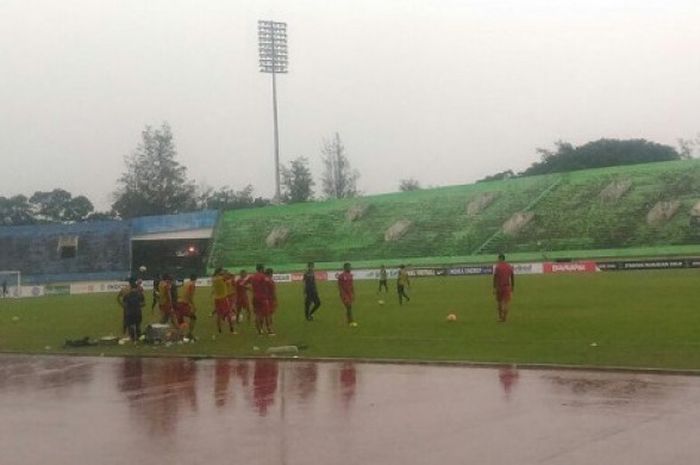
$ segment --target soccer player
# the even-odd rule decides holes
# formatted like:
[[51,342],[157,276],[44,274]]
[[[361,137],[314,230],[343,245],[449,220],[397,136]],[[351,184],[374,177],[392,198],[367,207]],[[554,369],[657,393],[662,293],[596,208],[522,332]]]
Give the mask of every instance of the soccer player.
[[245,310],[246,314],[246,320],[250,323],[251,319],[250,306],[248,294],[249,287],[248,284],[248,278],[246,270],[241,270],[239,277],[235,282],[236,290],[236,295],[235,293],[236,301],[235,306],[237,311],[236,316],[236,323],[240,321],[242,311]]
[[313,314],[317,311],[321,304],[316,284],[314,266],[314,262],[308,262],[307,269],[303,276],[304,286],[304,293],[305,301],[304,305],[305,313],[305,317],[307,321],[313,321]]
[[173,277],[175,278],[171,278],[170,287],[170,295],[171,301],[173,305],[173,311],[178,299],[178,281],[177,277]]
[[159,292],[158,303],[161,316],[160,324],[165,324],[170,322],[175,323],[174,319],[173,310],[172,287],[172,277],[168,274],[164,274],[159,284]]
[[159,303],[159,286],[161,279],[160,275],[156,274],[153,280],[153,297],[151,309],[152,313],[157,304]]
[[397,289],[400,306],[403,304],[403,299],[406,299],[407,303],[410,299],[405,290],[406,287],[410,287],[410,282],[408,274],[405,265],[401,264],[399,270],[397,281]]
[[127,284],[121,288],[117,295],[117,302],[122,310],[122,334],[125,338],[129,336],[128,332],[127,321],[127,311],[125,305],[124,298],[131,290],[130,284],[133,278],[129,278],[129,280]]
[[337,279],[340,297],[341,300],[346,310],[346,316],[349,326],[354,327],[359,326],[354,320],[352,312],[352,307],[354,296],[353,276],[351,272],[351,264],[346,262],[343,266],[343,272],[339,274]]
[[236,314],[237,310],[235,304],[235,294],[236,290],[235,279],[235,274],[226,271],[224,276],[227,294],[227,299],[232,316],[238,321],[237,315]]
[[497,301],[497,305],[499,322],[505,322],[507,318],[509,309],[509,305],[515,285],[514,272],[513,267],[505,261],[505,256],[501,253],[498,257],[498,264],[494,267],[493,278],[493,292]]
[[189,321],[189,327],[187,337],[193,340],[195,340],[193,333],[197,321],[196,308],[194,301],[194,295],[196,287],[197,276],[193,274],[188,282],[184,283],[179,292],[178,301],[175,309],[175,313],[178,324],[181,328],[186,317]]
[[273,268],[266,268],[265,273],[269,279],[267,292],[269,305],[267,314],[263,320],[268,336],[274,336],[276,335],[273,329],[272,319],[272,315],[276,312],[278,305],[276,290],[276,284],[273,277],[274,277]]
[[211,290],[214,300],[214,313],[216,316],[217,320],[216,320],[218,332],[222,332],[221,324],[222,320],[228,321],[230,332],[236,334],[232,317],[231,310],[227,294],[226,278],[225,271],[221,268],[217,268],[212,278],[212,290]]
[[383,287],[386,294],[388,291],[388,284],[387,286],[388,280],[387,271],[385,265],[382,264],[380,267],[379,274],[379,287],[377,292],[380,293],[382,289]]
[[248,280],[251,286],[253,294],[253,308],[255,315],[255,325],[259,335],[263,335],[263,327],[265,322],[265,318],[270,311],[270,303],[269,299],[271,284],[271,279],[264,273],[265,269],[263,264],[258,264],[256,267],[256,273],[249,277]]
[[134,342],[138,341],[141,334],[142,308],[145,304],[144,296],[137,283],[136,279],[130,278],[128,289],[123,295],[120,293],[121,297],[120,302],[124,309],[124,326],[126,327],[129,338]]

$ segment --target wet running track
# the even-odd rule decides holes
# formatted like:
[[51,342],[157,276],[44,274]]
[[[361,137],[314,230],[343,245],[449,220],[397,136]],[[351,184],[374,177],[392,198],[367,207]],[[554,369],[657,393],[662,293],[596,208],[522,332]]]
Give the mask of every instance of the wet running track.
[[0,361],[0,461],[1,465],[131,464],[400,464],[635,464],[700,464],[700,377],[640,374],[371,364],[221,360],[1,356]]

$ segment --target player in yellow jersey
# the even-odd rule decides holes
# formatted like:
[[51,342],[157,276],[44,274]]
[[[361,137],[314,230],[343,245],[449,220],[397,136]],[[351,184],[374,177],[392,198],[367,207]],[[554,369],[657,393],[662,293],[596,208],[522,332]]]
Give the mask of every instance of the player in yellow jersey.
[[221,268],[217,268],[212,278],[212,294],[214,301],[214,313],[217,319],[217,328],[220,334],[222,332],[221,325],[222,320],[227,320],[228,322],[231,333],[235,333],[234,325],[230,308],[227,296],[228,291],[227,291],[225,271]]
[[406,293],[406,287],[410,287],[410,282],[408,273],[404,264],[400,265],[399,270],[397,281],[397,289],[400,306],[403,304],[403,299],[405,298],[407,302],[411,300]]
[[172,278],[169,274],[165,274],[159,284],[159,298],[158,303],[161,314],[161,324],[165,324],[170,322],[175,323],[173,310],[174,304],[171,291],[172,285]]
[[178,293],[178,301],[175,310],[175,315],[179,326],[183,327],[186,318],[188,319],[189,327],[187,337],[190,339],[195,340],[193,333],[197,319],[196,314],[196,308],[194,300],[194,295],[196,287],[197,275],[191,275],[189,281],[183,284]]
[[122,308],[122,333],[124,337],[128,336],[128,333],[126,321],[126,308],[124,302],[124,297],[129,293],[131,289],[129,284],[122,287],[117,295],[117,302],[120,308]]

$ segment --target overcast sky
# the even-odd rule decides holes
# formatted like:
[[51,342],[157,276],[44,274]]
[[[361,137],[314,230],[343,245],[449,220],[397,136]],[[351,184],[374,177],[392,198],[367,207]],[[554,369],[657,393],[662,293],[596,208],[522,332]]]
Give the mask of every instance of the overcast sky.
[[423,185],[464,184],[503,169],[523,169],[536,159],[535,149],[561,139],[578,144],[603,137],[648,139],[676,146],[678,137],[690,137],[700,131],[700,1],[691,0],[339,0],[0,0],[0,195],[28,194],[57,187],[88,196],[100,208],[107,208],[126,155],[138,144],[142,127],[168,121],[173,129],[180,159],[197,183],[242,187],[251,182],[259,194],[269,196],[274,192],[270,77],[257,71],[257,19],[272,19],[289,23],[290,73],[279,78],[281,161],[304,155],[311,158],[315,176],[320,174],[319,150],[323,139],[338,130],[355,167],[361,172],[360,189],[369,194],[396,190],[400,178],[416,177]]

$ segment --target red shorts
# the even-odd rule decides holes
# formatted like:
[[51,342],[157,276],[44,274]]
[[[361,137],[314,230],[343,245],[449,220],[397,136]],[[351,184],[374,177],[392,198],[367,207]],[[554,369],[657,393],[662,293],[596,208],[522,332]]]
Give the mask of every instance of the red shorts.
[[348,293],[341,293],[340,296],[342,302],[345,306],[349,306],[352,305],[353,301],[353,295]]
[[230,317],[231,313],[231,309],[229,304],[229,300],[226,298],[220,298],[214,300],[215,311],[217,315],[221,318],[225,318]]
[[184,318],[188,318],[193,316],[192,306],[188,303],[184,302],[177,302],[175,309],[175,315],[178,322],[180,324],[184,323]]
[[238,311],[245,308],[245,309],[249,309],[249,302],[247,296],[237,296],[235,300],[235,306]]
[[255,314],[259,316],[269,316],[272,312],[272,308],[271,304],[267,298],[253,298],[253,306]]
[[498,302],[502,302],[507,303],[511,300],[512,294],[512,289],[510,288],[499,288],[496,292],[496,298]]

